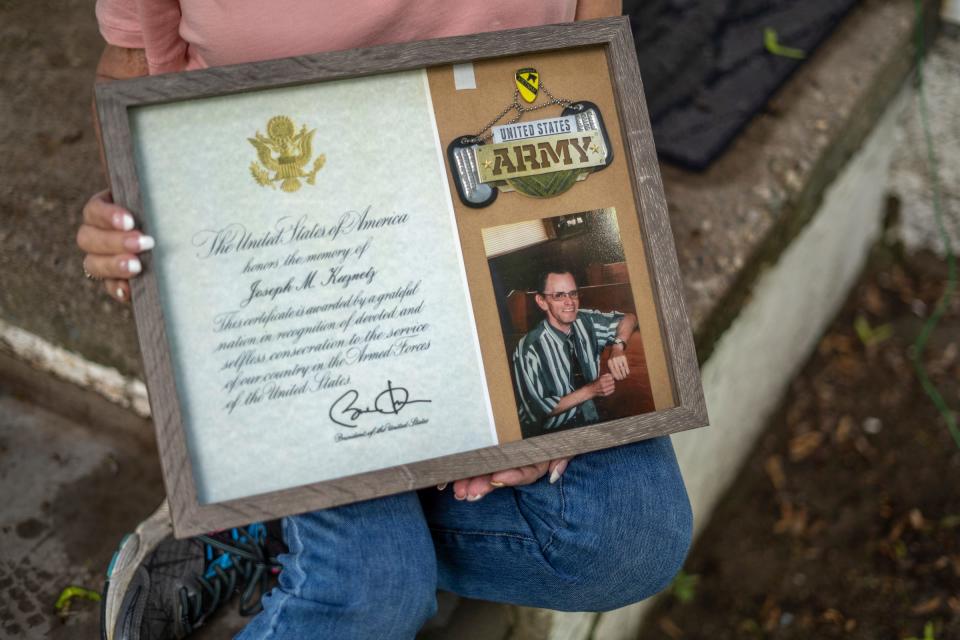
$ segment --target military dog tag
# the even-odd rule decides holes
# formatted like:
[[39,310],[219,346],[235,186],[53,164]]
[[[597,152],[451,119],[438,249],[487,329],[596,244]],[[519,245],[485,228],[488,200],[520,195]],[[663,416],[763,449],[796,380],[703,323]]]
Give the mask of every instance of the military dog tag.
[[496,200],[498,193],[514,191],[527,197],[548,198],[562,194],[593,173],[605,169],[613,160],[613,153],[608,134],[599,109],[594,103],[586,101],[570,102],[558,118],[524,123],[536,134],[538,124],[567,122],[567,117],[573,117],[574,128],[570,134],[546,136],[518,136],[518,140],[488,144],[478,136],[460,136],[448,145],[447,151],[456,189],[463,204],[472,208],[482,208],[490,205]]

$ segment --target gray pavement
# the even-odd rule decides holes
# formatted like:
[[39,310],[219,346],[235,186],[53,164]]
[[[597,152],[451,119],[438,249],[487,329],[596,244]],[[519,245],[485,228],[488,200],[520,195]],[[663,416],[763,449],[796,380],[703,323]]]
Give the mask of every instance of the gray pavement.
[[117,438],[63,418],[17,398],[0,388],[0,479],[5,497],[0,512],[0,586],[5,597],[0,602],[0,636],[12,638],[96,638],[98,604],[81,600],[74,601],[67,616],[58,617],[53,606],[62,589],[72,584],[100,591],[104,569],[120,536],[129,526],[156,507],[163,493],[156,456],[147,443]]
[[[54,605],[58,596],[66,586],[75,585],[100,591],[106,566],[121,536],[156,508],[164,494],[157,455],[149,432],[124,432],[113,427],[99,428],[59,416],[15,395],[9,386],[0,386],[0,477],[3,499],[0,503],[0,639],[74,639],[99,638],[99,604],[75,598],[67,615],[57,615]],[[202,640],[218,640],[232,637],[243,621],[229,610],[196,637]]]

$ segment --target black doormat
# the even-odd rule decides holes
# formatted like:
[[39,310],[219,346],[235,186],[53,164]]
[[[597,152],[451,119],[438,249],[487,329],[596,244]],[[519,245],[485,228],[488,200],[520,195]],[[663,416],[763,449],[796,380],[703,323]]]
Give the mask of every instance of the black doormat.
[[772,29],[779,45],[804,52],[807,59],[858,0],[624,0],[624,11],[630,18],[658,153],[662,159],[696,170],[703,170],[722,152],[755,113],[762,109],[770,97],[804,61],[771,52],[765,44],[765,31]]

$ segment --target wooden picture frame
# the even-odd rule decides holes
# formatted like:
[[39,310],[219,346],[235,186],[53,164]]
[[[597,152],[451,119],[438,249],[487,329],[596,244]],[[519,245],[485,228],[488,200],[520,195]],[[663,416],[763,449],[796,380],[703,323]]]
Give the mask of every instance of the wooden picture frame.
[[[618,272],[630,265],[632,290],[649,355],[662,364],[650,368],[661,389],[656,411],[518,440],[507,369],[508,349],[492,344],[503,339],[489,278],[480,231],[510,220],[523,196],[502,193],[503,211],[472,210],[459,204],[449,161],[445,168],[466,272],[478,332],[491,409],[500,444],[291,487],[217,501],[203,502],[198,492],[196,460],[192,455],[171,342],[172,330],[151,253],[142,255],[143,274],[131,281],[133,303],[166,487],[176,535],[180,537],[435,485],[452,480],[614,446],[706,425],[707,416],[693,339],[682,297],[682,286],[631,32],[626,18],[613,18],[304,56],[115,82],[96,86],[96,99],[114,200],[133,212],[145,234],[157,235],[143,209],[151,186],[144,184],[132,120],[136,109],[424,69],[430,85],[440,146],[447,147],[456,120],[470,109],[436,107],[443,100],[458,100],[450,65],[474,64],[482,81],[484,68],[519,67],[532,60],[544,66],[544,81],[555,88],[545,71],[554,67],[554,75],[596,87],[602,103],[617,170],[607,178],[593,177],[554,200],[523,201],[525,211],[547,206],[533,218],[555,218],[569,225],[572,212],[605,210],[610,203],[591,201],[593,190],[616,191],[615,215],[627,258],[625,264],[591,268],[594,273]],[[280,460],[265,460],[252,474],[271,474],[271,465],[283,465]],[[503,102],[489,102],[485,111],[497,114]],[[502,426],[516,434],[504,439]]]

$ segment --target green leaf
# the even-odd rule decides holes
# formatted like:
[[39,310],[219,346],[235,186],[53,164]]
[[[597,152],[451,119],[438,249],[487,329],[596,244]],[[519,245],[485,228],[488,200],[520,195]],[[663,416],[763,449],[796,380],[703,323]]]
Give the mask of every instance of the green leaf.
[[788,47],[780,44],[778,40],[778,35],[775,29],[767,26],[764,30],[764,43],[766,50],[772,54],[777,56],[800,60],[806,58],[806,53],[800,49]]
[[931,621],[925,622],[923,638],[919,638],[912,636],[904,640],[936,640],[935,635],[935,630],[934,623]]
[[60,612],[68,609],[71,602],[74,598],[80,598],[98,602],[101,600],[101,595],[95,591],[77,586],[69,586],[62,591],[55,604],[55,609]]
[[949,515],[942,518],[939,523],[942,528],[951,529],[960,526],[960,515],[952,514],[954,515]]
[[867,319],[863,314],[859,314],[855,319],[854,324],[854,329],[858,337],[865,346],[871,346],[882,342],[890,338],[893,334],[893,330],[892,325],[888,324],[879,325],[876,327],[872,327]]
[[699,575],[693,574],[687,574],[681,570],[676,576],[670,588],[670,592],[683,604],[689,603],[695,598],[697,585],[699,581]]

